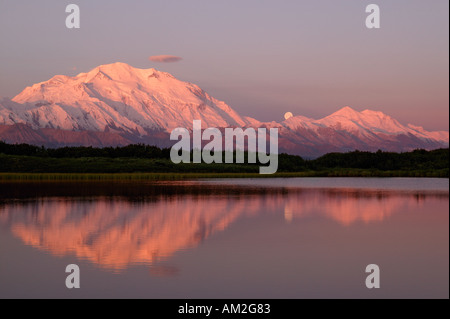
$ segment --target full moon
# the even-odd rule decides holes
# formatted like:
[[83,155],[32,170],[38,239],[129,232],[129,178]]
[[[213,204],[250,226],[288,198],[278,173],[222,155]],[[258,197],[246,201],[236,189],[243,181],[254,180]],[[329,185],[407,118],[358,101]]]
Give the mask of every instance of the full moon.
[[284,117],[286,120],[294,116],[293,115],[291,112],[286,112],[284,116]]

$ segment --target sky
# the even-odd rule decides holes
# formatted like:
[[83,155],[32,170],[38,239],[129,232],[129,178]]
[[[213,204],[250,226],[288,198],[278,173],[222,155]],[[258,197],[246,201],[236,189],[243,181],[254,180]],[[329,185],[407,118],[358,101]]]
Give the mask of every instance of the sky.
[[[39,0],[0,0],[0,96],[13,98],[27,86],[47,80],[58,73],[73,76],[103,64],[123,62],[139,68],[155,68],[172,74],[179,79],[197,84],[215,98],[224,101],[242,115],[250,116],[262,121],[281,121],[285,112],[319,119],[345,106],[361,111],[367,109],[381,111],[396,118],[402,123],[419,125],[429,130],[449,130],[449,0],[369,0],[270,0],[179,0],[129,1],[107,0]],[[365,7],[372,3],[378,4],[381,12],[381,29],[368,29],[365,24],[366,16]],[[77,4],[82,12],[80,29],[66,29],[66,6],[71,3]],[[149,56],[170,55],[177,57],[167,62]]]

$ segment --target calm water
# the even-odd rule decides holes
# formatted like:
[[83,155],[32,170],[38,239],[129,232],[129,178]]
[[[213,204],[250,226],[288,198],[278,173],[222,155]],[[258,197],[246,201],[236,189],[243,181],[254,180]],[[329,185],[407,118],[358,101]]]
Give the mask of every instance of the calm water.
[[[18,297],[61,298],[83,297],[162,298],[449,298],[449,179],[301,178],[297,179],[242,179],[188,182],[132,183],[0,184],[0,298]],[[65,266],[76,263],[81,269],[81,288],[69,290],[65,285]],[[369,290],[365,285],[367,264],[377,264],[381,271],[381,288]]]

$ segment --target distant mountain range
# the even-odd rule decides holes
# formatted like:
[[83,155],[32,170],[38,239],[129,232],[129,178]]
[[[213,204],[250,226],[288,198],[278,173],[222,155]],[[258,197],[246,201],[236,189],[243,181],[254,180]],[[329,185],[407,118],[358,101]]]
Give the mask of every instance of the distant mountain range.
[[28,87],[11,100],[5,98],[0,100],[0,140],[10,143],[26,143],[51,147],[83,145],[88,146],[121,146],[133,143],[145,143],[160,146],[170,146],[173,142],[169,140],[170,131],[177,127],[192,128],[192,120],[197,119],[202,121],[202,127],[255,127],[279,128],[279,151],[311,158],[330,152],[350,151],[355,149],[374,151],[380,149],[388,151],[407,151],[418,148],[431,149],[449,146],[449,131],[429,132],[418,126],[401,124],[396,120],[380,112],[368,110],[358,112],[347,106],[324,118],[317,120],[299,116],[292,117],[282,122],[261,122],[253,118],[241,116],[225,103],[212,97],[196,85],[178,80],[170,74],[152,69],[136,69],[124,63],[115,63],[96,67],[87,73],[81,73],[74,77],[58,75],[46,81]]

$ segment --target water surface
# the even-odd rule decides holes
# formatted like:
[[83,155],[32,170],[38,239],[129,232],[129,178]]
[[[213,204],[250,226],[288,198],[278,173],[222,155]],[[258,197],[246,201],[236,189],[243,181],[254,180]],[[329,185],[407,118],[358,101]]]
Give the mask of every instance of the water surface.
[[[449,202],[448,179],[296,178],[292,179],[241,179],[188,182],[42,183],[0,183],[0,297],[62,298],[81,297],[157,298],[449,298],[449,229],[448,216]],[[65,286],[65,266],[73,262],[81,268],[81,288],[69,290]],[[375,263],[381,268],[381,288],[369,290],[365,285],[365,266]]]

